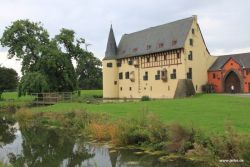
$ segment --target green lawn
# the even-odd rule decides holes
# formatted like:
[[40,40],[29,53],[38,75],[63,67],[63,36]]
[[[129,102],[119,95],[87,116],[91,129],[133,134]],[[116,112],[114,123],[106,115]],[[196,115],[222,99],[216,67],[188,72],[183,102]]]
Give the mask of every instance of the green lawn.
[[[110,114],[112,118],[126,117],[130,116],[134,117],[141,113],[137,111],[146,110],[156,114],[163,121],[167,123],[179,123],[191,127],[191,126],[197,129],[205,130],[206,132],[211,133],[223,132],[225,125],[229,122],[233,124],[238,132],[243,133],[250,133],[250,98],[235,97],[215,94],[200,94],[191,98],[172,100],[156,100],[141,102],[106,103],[100,104],[72,103],[59,103],[55,105],[51,106],[35,108],[31,109],[34,111],[53,112],[64,112],[74,110],[85,110],[93,112],[105,112]],[[89,95],[94,92],[86,91]],[[85,91],[82,91],[83,94]]]
[[0,100],[0,110],[6,107],[7,106],[8,106],[12,105],[21,107],[26,106],[31,103],[34,98],[31,96],[26,96],[18,97],[18,93],[16,92],[4,92],[2,96],[2,100]]

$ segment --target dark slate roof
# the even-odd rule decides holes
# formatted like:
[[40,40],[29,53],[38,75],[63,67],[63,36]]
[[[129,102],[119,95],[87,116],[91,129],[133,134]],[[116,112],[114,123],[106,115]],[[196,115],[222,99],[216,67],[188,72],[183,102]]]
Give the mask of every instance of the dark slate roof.
[[104,59],[107,60],[116,59],[117,57],[117,47],[114,34],[113,30],[112,25],[111,26],[108,39],[106,50]]
[[[193,21],[193,17],[189,17],[189,18],[184,19],[158,26],[149,28],[144,30],[128,34],[123,35],[118,46],[118,58],[130,57],[135,56],[148,54],[163,51],[176,49],[183,48],[188,34],[191,28],[191,27]],[[163,43],[163,46],[159,48],[159,44],[160,44]],[[176,44],[172,44],[175,42],[176,40]],[[149,49],[148,45],[150,45],[150,49]]]
[[235,54],[229,55],[218,56],[218,57],[214,63],[209,69],[209,71],[216,71],[221,69],[230,58],[231,58],[238,62],[237,63],[241,65],[241,67],[246,68],[250,68],[250,53],[243,53],[239,54]]

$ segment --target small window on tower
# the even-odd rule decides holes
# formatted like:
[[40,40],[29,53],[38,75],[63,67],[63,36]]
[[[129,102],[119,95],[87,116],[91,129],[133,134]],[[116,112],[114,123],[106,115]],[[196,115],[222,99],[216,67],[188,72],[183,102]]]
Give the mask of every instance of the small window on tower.
[[114,81],[114,85],[117,85],[117,81]]
[[151,62],[150,61],[150,57],[147,57],[147,63]]
[[112,63],[107,63],[107,67],[111,68],[112,67]]

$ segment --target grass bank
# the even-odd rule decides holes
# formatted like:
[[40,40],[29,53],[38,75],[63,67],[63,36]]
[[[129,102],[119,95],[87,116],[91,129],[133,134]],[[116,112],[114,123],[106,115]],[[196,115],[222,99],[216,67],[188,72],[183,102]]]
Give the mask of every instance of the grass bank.
[[[244,98],[240,97],[228,96],[216,94],[199,94],[195,96],[190,98],[171,100],[153,100],[149,101],[129,102],[117,103],[119,102],[109,103],[90,104],[84,103],[59,103],[55,105],[36,108],[32,108],[32,111],[37,112],[66,112],[74,110],[84,110],[92,112],[104,113],[108,113],[113,119],[125,118],[129,116],[137,116],[138,112],[137,111],[143,110],[147,110],[153,113],[161,119],[164,123],[168,124],[179,123],[185,126],[194,127],[199,129],[208,133],[220,133],[224,132],[225,125],[229,122],[234,126],[237,132],[245,134],[250,134],[250,98]],[[93,92],[88,90],[87,94],[91,94],[102,93],[99,91]],[[85,91],[83,91],[82,94],[83,95]]]

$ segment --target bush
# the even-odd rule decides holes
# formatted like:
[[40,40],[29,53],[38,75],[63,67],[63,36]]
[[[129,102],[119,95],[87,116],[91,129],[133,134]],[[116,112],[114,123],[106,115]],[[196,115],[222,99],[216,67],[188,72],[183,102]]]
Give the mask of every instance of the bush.
[[148,96],[142,96],[141,101],[150,101],[150,97]]
[[183,127],[177,124],[174,124],[169,127],[170,133],[170,137],[168,142],[166,146],[166,150],[171,153],[178,153],[185,154],[188,150],[193,149],[194,139],[195,133],[192,129],[192,131],[189,131]]
[[210,84],[204,84],[206,85],[202,85],[202,92],[205,93],[213,93],[214,91],[214,85]]

